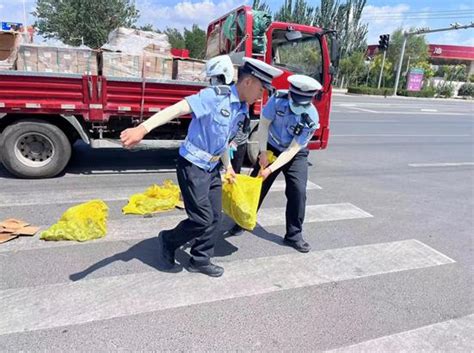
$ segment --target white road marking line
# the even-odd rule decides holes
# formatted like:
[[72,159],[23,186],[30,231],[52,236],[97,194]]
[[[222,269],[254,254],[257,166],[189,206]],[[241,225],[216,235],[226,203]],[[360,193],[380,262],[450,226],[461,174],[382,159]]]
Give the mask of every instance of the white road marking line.
[[337,123],[399,123],[402,121],[396,120],[383,120],[381,119],[377,120],[373,119],[369,120],[369,119],[364,120],[360,119],[357,120],[353,119],[332,119],[331,122],[332,124]]
[[355,107],[350,108],[352,109],[356,109],[363,112],[376,113],[381,113],[377,111],[376,111],[363,108]]
[[422,134],[424,135],[418,134],[333,134],[335,135],[331,135],[331,137],[470,137],[473,135],[466,134],[449,135],[445,134],[439,135]]
[[[118,188],[112,187],[96,189],[70,190],[64,191],[63,189],[53,192],[49,192],[46,190],[40,190],[35,192],[29,191],[21,191],[21,190],[3,195],[0,199],[0,207],[26,206],[39,205],[46,205],[68,203],[77,203],[86,202],[95,199],[101,199],[106,202],[123,201],[125,205],[131,195],[144,192],[150,185],[144,186],[137,185],[132,187],[124,187]],[[276,180],[269,192],[280,192],[285,190],[286,184],[284,180]],[[308,181],[307,186],[307,190],[322,189],[319,185]]]
[[463,317],[425,326],[415,329],[366,341],[361,343],[327,351],[332,353],[355,352],[449,352],[453,351],[460,352],[471,352],[474,346],[474,314]]
[[[474,114],[472,113],[465,113],[445,112],[425,112],[415,111],[411,112],[401,111],[383,111],[378,114],[384,115],[386,114],[407,115],[435,115],[456,116],[474,116]],[[357,114],[362,114],[362,112],[352,111],[352,113]]]
[[438,112],[438,110],[436,109],[419,109],[423,112]]
[[[156,236],[160,230],[174,228],[180,221],[186,218],[185,211],[180,214],[173,214],[167,215],[159,214],[152,218],[144,218],[141,216],[124,216],[118,220],[112,220],[108,221],[107,226],[108,231],[105,237],[100,239],[84,243],[63,241],[44,241],[39,239],[39,234],[44,230],[49,226],[42,226],[38,235],[32,238],[21,237],[9,242],[3,244],[0,248],[0,253],[5,252],[51,248],[55,247],[76,246],[100,243],[104,242],[117,241],[142,240]],[[305,224],[316,222],[339,221],[353,219],[360,219],[374,217],[372,215],[349,203],[342,203],[338,204],[332,204],[310,205],[306,207]],[[258,215],[258,226],[263,227],[285,225],[285,207],[279,208],[262,208]]]
[[2,317],[0,324],[0,335],[81,324],[97,321],[217,301],[265,294],[280,291],[360,278],[449,264],[455,261],[449,261],[427,246],[421,246],[417,240],[401,241],[318,251],[305,254],[292,253],[284,255],[233,261],[226,263],[224,276],[218,279],[184,271],[177,274],[172,274],[155,271],[94,279],[85,279],[75,282],[5,290],[0,291],[0,310]]
[[470,166],[474,165],[474,162],[461,162],[457,163],[415,163],[407,164],[411,167],[416,167],[420,168],[425,167],[445,167],[464,166]]

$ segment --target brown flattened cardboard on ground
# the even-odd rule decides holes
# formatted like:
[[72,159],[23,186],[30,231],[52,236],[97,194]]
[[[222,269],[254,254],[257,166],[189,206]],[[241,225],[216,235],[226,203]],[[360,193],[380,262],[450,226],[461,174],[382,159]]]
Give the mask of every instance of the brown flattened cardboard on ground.
[[11,219],[6,219],[1,222],[0,223],[0,227],[12,229],[17,229],[25,227],[30,225],[30,224],[21,220],[10,218]]
[[21,220],[11,218],[4,220],[0,223],[0,244],[11,240],[16,238],[20,236],[33,236],[39,231],[39,227],[32,226],[28,223]]
[[13,233],[13,235],[26,236],[33,236],[38,232],[40,228],[38,227],[31,226],[27,226],[19,229]]
[[1,230],[0,232],[0,244],[3,243],[7,242],[18,237],[18,235],[13,235],[10,233],[3,233]]

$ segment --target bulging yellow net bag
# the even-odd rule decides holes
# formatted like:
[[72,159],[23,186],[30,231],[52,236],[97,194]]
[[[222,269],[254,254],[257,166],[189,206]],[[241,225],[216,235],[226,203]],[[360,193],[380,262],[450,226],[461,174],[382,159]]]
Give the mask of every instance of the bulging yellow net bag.
[[48,229],[42,232],[40,239],[57,241],[62,240],[72,240],[81,242],[104,237],[107,231],[108,206],[101,200],[94,200],[69,208],[61,217],[59,221]]
[[237,173],[235,183],[229,183],[225,178],[223,185],[223,207],[224,213],[230,217],[240,226],[245,229],[252,230],[255,228],[257,221],[257,213],[263,178],[259,177],[252,177]]
[[123,207],[122,212],[125,214],[137,214],[142,215],[165,211],[173,209],[178,205],[180,205],[180,191],[179,186],[175,184],[170,180],[165,180],[161,186],[155,184],[149,187],[144,193],[136,194],[131,196],[127,205]]

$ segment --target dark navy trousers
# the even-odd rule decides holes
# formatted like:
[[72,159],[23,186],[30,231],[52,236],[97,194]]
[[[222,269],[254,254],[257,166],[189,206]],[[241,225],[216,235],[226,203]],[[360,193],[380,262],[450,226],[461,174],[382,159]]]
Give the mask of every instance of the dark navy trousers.
[[[306,198],[306,191],[308,175],[308,158],[309,150],[306,147],[297,153],[292,160],[281,168],[271,173],[269,177],[263,182],[261,194],[259,202],[259,209],[273,183],[282,171],[284,175],[286,184],[285,194],[287,199],[286,212],[286,231],[285,238],[291,241],[298,241],[302,239],[302,230],[305,216]],[[257,162],[250,176],[257,176],[261,167]],[[277,156],[282,153],[269,144],[267,148]]]
[[210,260],[214,253],[214,248],[217,234],[216,231],[221,222],[222,200],[222,183],[219,170],[220,164],[211,171],[206,171],[198,167],[179,155],[177,163],[177,176],[188,218],[180,222],[174,229],[163,232],[163,238],[166,246],[170,249],[175,250],[186,243],[194,239],[194,243],[191,248],[190,252],[192,257],[191,261],[198,266],[209,264]]

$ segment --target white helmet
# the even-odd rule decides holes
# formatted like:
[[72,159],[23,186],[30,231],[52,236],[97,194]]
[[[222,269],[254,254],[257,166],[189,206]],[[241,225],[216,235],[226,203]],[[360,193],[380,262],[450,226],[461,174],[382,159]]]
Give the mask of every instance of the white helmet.
[[224,77],[224,82],[221,83],[229,85],[232,81],[234,76],[234,68],[231,60],[228,55],[221,55],[213,58],[207,61],[205,68],[206,76],[211,79],[211,84],[213,78],[217,78],[218,76],[223,75]]

